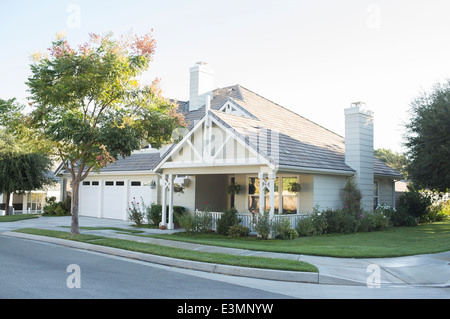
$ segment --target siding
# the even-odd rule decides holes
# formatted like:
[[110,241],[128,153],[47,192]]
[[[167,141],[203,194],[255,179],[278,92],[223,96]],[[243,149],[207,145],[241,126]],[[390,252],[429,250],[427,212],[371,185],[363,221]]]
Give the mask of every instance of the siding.
[[332,209],[338,209],[343,207],[343,189],[347,180],[345,176],[319,175],[314,175],[314,204],[319,204],[319,209],[322,210],[329,208]]

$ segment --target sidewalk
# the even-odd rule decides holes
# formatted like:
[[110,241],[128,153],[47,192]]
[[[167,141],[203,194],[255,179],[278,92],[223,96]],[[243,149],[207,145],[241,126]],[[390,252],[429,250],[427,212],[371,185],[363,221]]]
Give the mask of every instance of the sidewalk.
[[[283,258],[302,261],[315,265],[319,269],[319,273],[305,273],[299,272],[267,270],[203,263],[144,254],[66,240],[9,232],[15,229],[31,227],[32,228],[55,229],[62,230],[61,226],[70,226],[70,217],[40,217],[40,218],[7,223],[0,223],[0,234],[55,243],[81,249],[85,249],[177,267],[194,269],[211,272],[240,276],[285,281],[340,285],[353,285],[364,286],[376,283],[383,285],[410,285],[440,287],[450,287],[450,252],[393,258],[382,258],[360,259],[311,256],[292,254],[262,252],[189,243],[124,234],[120,234],[113,230],[81,230],[82,233],[130,240],[206,252],[213,252],[244,256],[253,256],[275,258]],[[80,217],[79,223],[81,227],[113,227],[129,229],[135,229],[130,222],[114,220]],[[147,233],[171,233],[179,230],[140,229]],[[371,281],[377,275],[381,282]]]

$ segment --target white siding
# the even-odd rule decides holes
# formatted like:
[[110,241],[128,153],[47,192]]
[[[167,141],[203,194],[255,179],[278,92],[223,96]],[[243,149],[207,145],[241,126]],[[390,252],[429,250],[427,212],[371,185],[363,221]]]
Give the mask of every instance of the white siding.
[[320,211],[328,208],[332,209],[336,209],[343,208],[343,189],[346,183],[346,177],[342,176],[322,175],[314,175],[314,204],[319,204]]

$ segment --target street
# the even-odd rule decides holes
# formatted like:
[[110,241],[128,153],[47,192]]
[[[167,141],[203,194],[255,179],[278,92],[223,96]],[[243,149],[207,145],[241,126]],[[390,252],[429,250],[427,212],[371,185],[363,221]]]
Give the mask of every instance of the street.
[[314,284],[284,282],[224,275],[158,265],[141,261],[80,250],[51,244],[9,237],[0,235],[0,298],[29,299],[177,299],[185,300],[198,299],[271,299],[275,300],[295,298],[309,299],[450,299],[450,289],[424,286],[402,285],[389,285],[373,288],[362,286]]

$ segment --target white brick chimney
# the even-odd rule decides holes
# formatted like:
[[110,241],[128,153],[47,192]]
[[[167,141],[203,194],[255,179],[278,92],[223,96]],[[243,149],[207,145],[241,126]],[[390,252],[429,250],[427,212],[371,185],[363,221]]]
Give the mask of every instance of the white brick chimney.
[[213,71],[206,62],[197,62],[195,66],[190,68],[190,88],[189,107],[189,111],[196,110],[205,105],[206,97],[208,94],[212,100],[213,95],[214,83],[214,73]]
[[364,102],[356,102],[351,104],[351,107],[345,109],[345,163],[357,171],[354,179],[362,194],[361,207],[367,211],[373,211],[374,185],[374,164],[373,121],[373,112],[367,109]]

